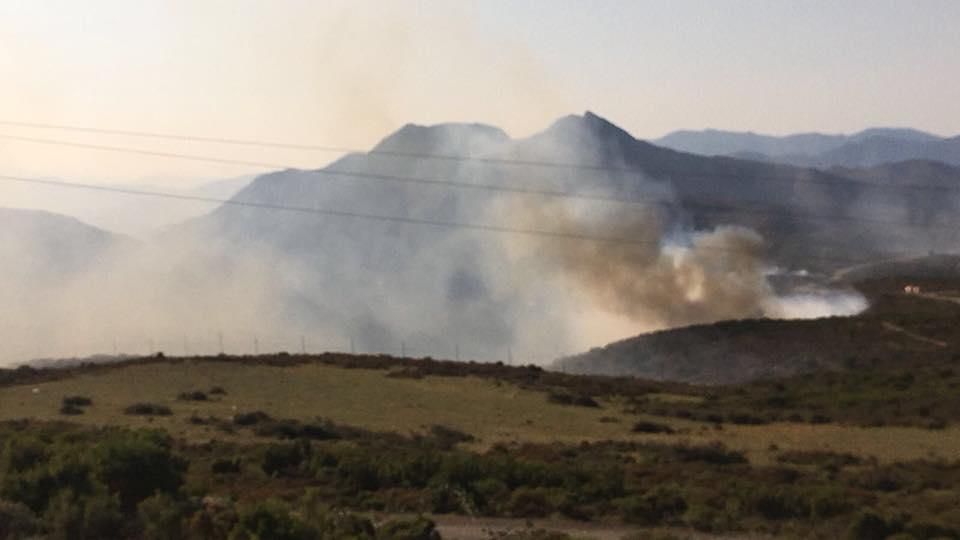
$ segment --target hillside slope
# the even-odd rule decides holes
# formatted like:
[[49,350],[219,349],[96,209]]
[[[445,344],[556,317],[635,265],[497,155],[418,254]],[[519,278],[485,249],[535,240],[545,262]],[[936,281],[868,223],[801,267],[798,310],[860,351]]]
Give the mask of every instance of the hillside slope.
[[902,273],[905,269],[916,271],[920,263],[892,263],[859,269],[848,277],[858,279],[857,286],[870,297],[871,307],[862,314],[853,317],[806,320],[752,320],[728,321],[668,330],[642,335],[555,361],[554,367],[566,372],[641,377],[654,379],[715,384],[740,383],[757,379],[772,379],[819,371],[847,371],[866,366],[908,367],[947,360],[960,355],[960,304],[942,298],[905,294],[902,288],[907,284],[916,284],[924,291],[941,291],[951,296],[960,286],[957,258],[940,257],[921,264],[930,271]]

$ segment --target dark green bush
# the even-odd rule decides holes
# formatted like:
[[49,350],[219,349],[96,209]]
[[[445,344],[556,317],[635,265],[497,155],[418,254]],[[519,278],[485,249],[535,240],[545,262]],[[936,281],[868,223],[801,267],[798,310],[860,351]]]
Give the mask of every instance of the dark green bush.
[[665,434],[670,434],[674,433],[674,429],[665,424],[647,421],[637,421],[631,430],[636,433],[649,433],[656,434],[660,433]]
[[171,409],[165,405],[149,403],[136,403],[125,408],[124,413],[128,415],[153,416],[168,416],[172,415]]
[[625,519],[630,522],[645,525],[655,525],[669,523],[680,517],[687,509],[687,504],[680,492],[675,487],[667,486],[660,486],[640,495],[632,496],[621,500],[618,504]]
[[572,393],[564,390],[553,390],[548,393],[548,401],[555,404],[588,407],[599,407],[599,403],[589,395]]
[[22,504],[8,501],[0,499],[0,539],[18,540],[31,538],[38,534],[42,528],[42,524],[29,508]]
[[142,533],[143,540],[181,540],[185,535],[185,523],[188,512],[186,505],[168,494],[159,493],[140,502],[137,508],[137,513]]
[[312,450],[308,441],[301,440],[291,444],[272,444],[268,446],[264,452],[261,465],[262,470],[269,475],[290,475],[298,473],[303,465],[308,462],[312,453]]
[[83,396],[67,396],[62,399],[62,403],[64,406],[69,405],[77,407],[83,407],[90,406],[94,403],[91,398]]

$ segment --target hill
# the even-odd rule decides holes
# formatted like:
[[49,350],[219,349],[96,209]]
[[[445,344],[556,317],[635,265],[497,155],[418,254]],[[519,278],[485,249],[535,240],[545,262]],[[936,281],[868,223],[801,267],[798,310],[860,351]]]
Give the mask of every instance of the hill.
[[[557,373],[538,368],[376,356],[274,354],[257,357],[154,358],[59,369],[0,371],[0,485],[2,526],[15,533],[61,533],[67,525],[103,536],[110,527],[132,538],[160,527],[176,537],[226,538],[263,527],[291,527],[311,539],[326,530],[330,537],[397,538],[453,538],[521,534],[534,538],[620,538],[629,534],[674,536],[740,534],[837,537],[870,526],[922,536],[953,534],[960,525],[953,503],[960,470],[951,459],[960,445],[960,401],[944,388],[958,384],[956,374],[935,363],[915,365],[912,374],[875,364],[847,378],[826,374],[747,385],[709,388]],[[99,519],[66,520],[80,508]],[[389,534],[414,529],[422,536]]]
[[[955,330],[956,321],[960,319],[960,305],[950,300],[960,284],[956,257],[941,256],[914,260],[862,266],[843,274],[842,278],[864,292],[870,301],[870,308],[857,316],[806,320],[740,320],[672,329],[638,336],[558,360],[554,367],[573,373],[587,373],[716,384],[734,384],[759,379],[773,379],[823,371],[856,372],[865,365],[883,365],[907,369],[916,364],[946,362],[960,356],[960,339]],[[923,294],[905,294],[904,287],[909,284],[920,286]]]

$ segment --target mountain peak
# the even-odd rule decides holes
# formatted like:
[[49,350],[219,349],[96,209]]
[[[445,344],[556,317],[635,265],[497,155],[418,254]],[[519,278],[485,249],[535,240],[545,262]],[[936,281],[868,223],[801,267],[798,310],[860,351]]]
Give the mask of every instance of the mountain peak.
[[616,144],[633,143],[637,140],[625,130],[602,117],[590,111],[586,111],[583,115],[569,115],[561,118],[554,122],[543,134],[566,140],[579,141],[590,139],[602,144]]
[[394,152],[418,154],[446,154],[467,156],[484,153],[497,146],[508,142],[511,138],[502,130],[493,126],[476,123],[448,123],[426,126],[409,123],[385,138],[373,148],[373,152]]

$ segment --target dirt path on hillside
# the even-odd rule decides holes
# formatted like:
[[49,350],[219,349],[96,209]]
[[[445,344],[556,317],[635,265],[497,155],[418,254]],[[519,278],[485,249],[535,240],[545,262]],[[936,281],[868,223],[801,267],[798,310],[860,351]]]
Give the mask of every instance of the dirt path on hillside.
[[959,304],[960,304],[960,298],[953,296],[948,296],[941,293],[917,293],[912,296],[917,296],[928,299]]
[[902,334],[912,339],[941,348],[946,348],[949,344],[943,341],[927,337],[913,332],[891,322],[884,321],[882,324],[888,330]]
[[437,525],[437,529],[444,540],[489,540],[497,537],[495,533],[541,529],[565,533],[577,539],[604,540],[621,540],[626,536],[640,532],[670,534],[677,538],[700,540],[722,538],[729,539],[758,540],[769,537],[756,535],[720,536],[706,534],[687,529],[653,528],[640,528],[621,525],[590,523],[559,519],[543,519],[529,520],[509,518],[495,518],[448,515],[435,515],[430,517]]

